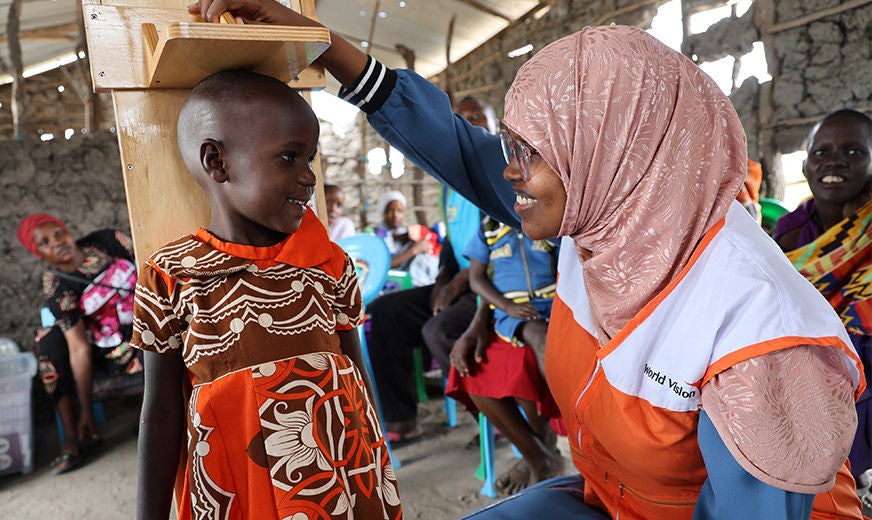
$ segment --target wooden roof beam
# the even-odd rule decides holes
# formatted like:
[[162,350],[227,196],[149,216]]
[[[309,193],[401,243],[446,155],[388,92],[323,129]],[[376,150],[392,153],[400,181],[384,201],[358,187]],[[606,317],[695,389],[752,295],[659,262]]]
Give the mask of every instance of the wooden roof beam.
[[460,3],[464,4],[473,8],[477,10],[491,15],[502,19],[510,23],[514,21],[514,19],[500,12],[493,9],[487,5],[481,3],[475,0],[455,0]]
[[[54,26],[20,31],[19,36],[19,40],[38,40],[61,41],[79,41],[79,33],[76,23],[68,23]],[[0,34],[0,42],[6,42],[6,34]]]

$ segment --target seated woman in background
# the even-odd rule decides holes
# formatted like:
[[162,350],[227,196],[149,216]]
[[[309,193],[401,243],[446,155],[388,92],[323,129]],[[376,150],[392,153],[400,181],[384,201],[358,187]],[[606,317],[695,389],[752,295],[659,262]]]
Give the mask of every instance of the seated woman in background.
[[435,233],[423,226],[418,225],[406,227],[405,222],[407,203],[406,197],[400,191],[388,191],[380,196],[377,203],[378,215],[383,219],[374,229],[374,233],[384,239],[392,256],[391,269],[409,272],[413,286],[418,287],[433,284],[438,273],[438,244]]
[[866,370],[867,389],[857,402],[858,427],[849,457],[852,473],[859,487],[868,487],[872,481],[867,471],[872,469],[872,447],[870,441],[872,422],[869,385],[872,362],[872,234],[872,195],[872,120],[864,114],[853,110],[839,110],[827,116],[813,128],[808,140],[808,157],[802,167],[813,197],[777,221],[774,238],[796,268],[820,290],[841,317]]
[[108,229],[94,232],[76,241],[63,222],[47,214],[34,214],[23,219],[17,229],[17,238],[33,255],[47,262],[49,266],[42,279],[45,304],[55,318],[54,326],[39,331],[35,350],[39,360],[39,374],[47,393],[54,401],[65,432],[61,454],[51,462],[52,473],[59,474],[74,469],[81,460],[81,448],[100,441],[92,411],[91,396],[94,370],[113,375],[124,373],[131,374],[142,370],[139,354],[128,344],[132,332],[133,290],[138,279],[130,241],[122,232]]

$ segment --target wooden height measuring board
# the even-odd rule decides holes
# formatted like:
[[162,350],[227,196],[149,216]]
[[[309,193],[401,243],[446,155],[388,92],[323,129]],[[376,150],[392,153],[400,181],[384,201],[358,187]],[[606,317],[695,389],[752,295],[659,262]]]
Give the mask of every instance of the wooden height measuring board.
[[[131,229],[137,261],[142,264],[153,251],[172,240],[209,223],[209,208],[205,196],[188,173],[176,146],[176,123],[181,106],[190,90],[198,81],[215,72],[232,68],[248,69],[275,77],[300,90],[309,101],[308,89],[325,87],[324,72],[309,66],[330,44],[329,32],[324,28],[207,23],[189,14],[180,0],[83,0],[83,12],[94,91],[112,91]],[[316,190],[317,212],[326,228],[326,216],[320,160],[317,156],[312,166],[318,180]],[[291,0],[291,8],[314,19],[314,0]]]

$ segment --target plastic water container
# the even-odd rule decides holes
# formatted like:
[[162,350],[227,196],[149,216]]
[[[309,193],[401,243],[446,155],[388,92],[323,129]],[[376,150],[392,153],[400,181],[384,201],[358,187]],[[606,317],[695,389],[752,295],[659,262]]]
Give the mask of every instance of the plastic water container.
[[0,338],[0,410],[0,475],[15,473],[30,473],[33,468],[33,446],[31,394],[32,381],[37,369],[36,357],[30,352],[18,352],[17,345],[14,352],[8,345],[11,340]]

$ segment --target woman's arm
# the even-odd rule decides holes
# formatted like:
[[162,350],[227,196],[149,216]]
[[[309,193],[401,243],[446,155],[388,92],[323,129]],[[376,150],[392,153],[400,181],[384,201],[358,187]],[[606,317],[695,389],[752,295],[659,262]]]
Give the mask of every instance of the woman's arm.
[[144,351],[145,381],[145,390],[140,421],[138,445],[137,498],[137,520],[155,519],[166,520],[169,516],[175,480],[181,453],[185,427],[184,420],[183,381],[185,370],[180,350],[172,350],[162,354],[149,351]]
[[700,493],[693,516],[694,520],[743,520],[751,518],[764,518],[774,520],[800,520],[809,519],[815,495],[790,492],[773,487],[753,477],[738,464],[726,446],[706,413],[701,411],[698,429],[698,440],[708,474],[707,478]]
[[[501,177],[506,164],[501,151],[499,137],[469,123],[462,117],[454,113],[448,96],[427,80],[410,71],[393,71],[374,60],[335,33],[331,33],[331,47],[317,60],[345,87],[339,96],[367,111],[369,121],[379,134],[420,168],[448,185],[481,209],[503,223],[519,228],[521,224],[513,210],[515,196],[510,184]],[[207,21],[216,21],[221,13],[229,10],[234,15],[259,23],[322,27],[324,26],[271,0],[201,0],[190,9],[194,13],[201,12]]]
[[392,256],[391,261],[391,268],[395,269],[410,261],[419,254],[427,254],[432,250],[432,246],[428,240],[420,240],[411,243],[406,248]]

